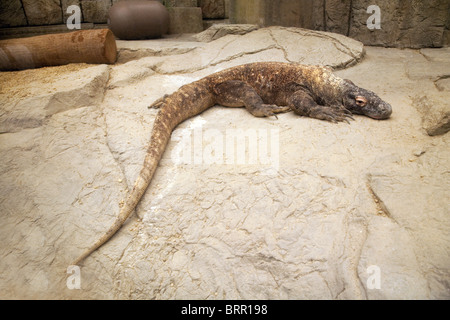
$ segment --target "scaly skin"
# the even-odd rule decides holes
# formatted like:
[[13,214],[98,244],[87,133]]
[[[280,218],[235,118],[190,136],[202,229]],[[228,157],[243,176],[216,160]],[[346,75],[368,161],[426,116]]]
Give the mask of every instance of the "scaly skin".
[[177,91],[156,101],[152,106],[159,109],[153,128],[149,145],[142,169],[126,201],[113,225],[89,248],[72,263],[78,265],[93,252],[109,240],[122,226],[132,213],[148,187],[173,131],[177,125],[217,104],[230,107],[245,107],[255,117],[268,117],[291,110],[300,115],[333,122],[347,121],[353,119],[352,114],[358,114],[381,120],[389,118],[392,112],[391,106],[379,98],[375,93],[358,87],[350,81],[339,78],[332,74],[330,69],[324,67],[272,62],[262,62],[238,66],[216,73],[182,87]]

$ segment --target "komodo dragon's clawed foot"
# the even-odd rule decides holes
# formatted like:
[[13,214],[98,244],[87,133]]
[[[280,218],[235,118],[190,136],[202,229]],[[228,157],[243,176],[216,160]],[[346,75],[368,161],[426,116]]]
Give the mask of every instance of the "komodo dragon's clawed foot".
[[349,119],[354,120],[355,120],[353,117],[351,112],[343,107],[333,107],[321,106],[321,107],[311,112],[311,117],[318,119],[323,120],[329,121],[335,123],[341,122],[345,122],[349,123]]

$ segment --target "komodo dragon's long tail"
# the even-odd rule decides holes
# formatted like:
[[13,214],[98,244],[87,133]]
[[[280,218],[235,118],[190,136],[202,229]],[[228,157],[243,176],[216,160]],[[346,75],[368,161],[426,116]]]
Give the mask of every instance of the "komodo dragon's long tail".
[[155,104],[161,107],[154,122],[150,142],[141,172],[136,180],[133,188],[119,214],[111,227],[88,249],[73,262],[72,265],[78,265],[92,253],[109,240],[122,226],[132,213],[142,197],[150,183],[159,162],[169,141],[173,129],[179,124],[189,118],[200,113],[214,105],[214,97],[205,82],[200,80],[183,87],[171,95],[157,101]]

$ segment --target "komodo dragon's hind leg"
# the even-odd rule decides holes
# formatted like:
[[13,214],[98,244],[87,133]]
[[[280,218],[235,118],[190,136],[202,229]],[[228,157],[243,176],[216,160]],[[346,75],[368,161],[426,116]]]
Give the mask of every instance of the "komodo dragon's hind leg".
[[153,103],[152,105],[148,106],[149,109],[153,108],[154,109],[159,109],[165,104],[166,100],[169,96],[170,95],[166,94],[161,98],[160,98],[154,102]]
[[265,103],[252,86],[242,81],[236,80],[230,80],[219,84],[214,87],[214,92],[216,96],[216,102],[221,105],[228,107],[245,107],[253,115],[257,117],[265,117],[276,116],[277,113],[282,113],[290,111],[290,107],[265,104]]

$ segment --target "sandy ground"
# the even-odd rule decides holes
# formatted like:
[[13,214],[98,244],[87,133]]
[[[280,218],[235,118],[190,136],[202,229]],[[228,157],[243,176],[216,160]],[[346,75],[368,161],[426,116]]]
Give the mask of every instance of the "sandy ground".
[[[118,42],[120,57],[117,65],[75,65],[0,73],[0,216],[0,298],[68,299],[72,298],[155,299],[450,299],[449,143],[447,130],[449,107],[450,49],[403,50],[367,47],[341,36],[295,29],[269,28],[238,36],[230,35],[208,43],[188,41],[184,38],[139,42]],[[114,238],[88,258],[81,269],[68,268],[69,263],[108,228],[140,169],[156,111],[147,108],[153,101],[185,84],[218,70],[242,63],[269,60],[331,65],[338,68],[337,74],[377,93],[393,106],[394,112],[390,120],[378,121],[359,116],[349,124],[334,124],[285,113],[277,119],[256,119],[243,109],[215,107],[179,125],[150,186],[133,216]]]

